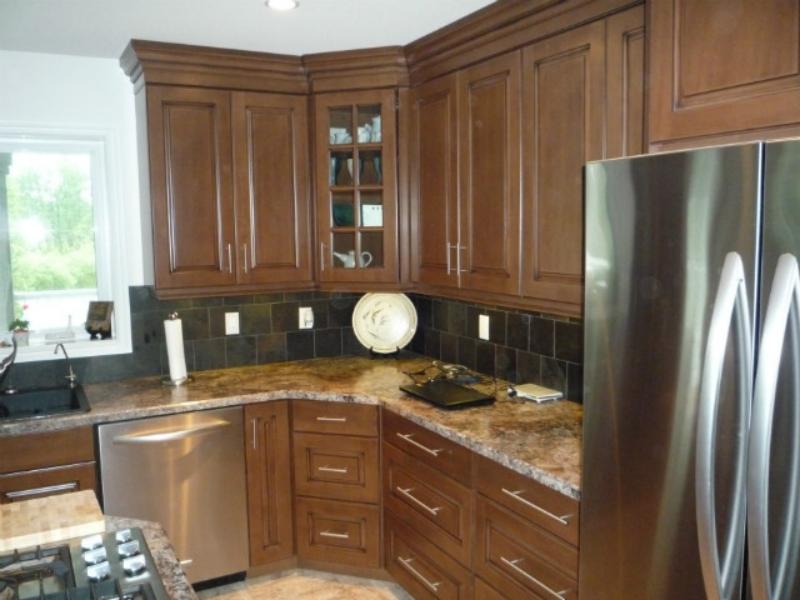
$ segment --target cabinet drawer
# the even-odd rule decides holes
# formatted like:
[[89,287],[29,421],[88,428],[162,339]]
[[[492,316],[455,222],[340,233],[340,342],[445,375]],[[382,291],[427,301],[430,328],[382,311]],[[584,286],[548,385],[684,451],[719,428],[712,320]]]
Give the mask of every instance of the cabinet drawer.
[[471,451],[399,416],[384,409],[383,414],[383,439],[430,466],[435,467],[449,476],[469,486],[471,481]]
[[304,559],[362,567],[376,568],[380,566],[380,514],[377,506],[304,498],[297,498],[296,503],[297,543],[299,558]]
[[443,552],[390,513],[385,513],[385,546],[386,568],[396,581],[416,599],[464,600],[472,598],[469,571],[457,563]]
[[476,486],[479,492],[572,544],[577,546],[579,533],[579,502],[544,486],[527,477],[503,467],[483,457],[476,456]]
[[93,431],[91,427],[81,427],[72,429],[36,434],[6,437],[0,437],[0,473],[6,473],[43,468],[47,468],[58,465],[68,465],[95,460]]
[[304,433],[294,433],[294,450],[295,490],[297,494],[352,501],[377,503],[379,498],[379,471],[378,440],[373,438],[338,436]]
[[378,413],[377,406],[360,404],[303,400],[296,400],[293,404],[293,431],[350,435],[378,436]]
[[476,548],[474,564],[475,573],[481,577],[508,598],[530,598],[532,593],[543,598],[577,598],[577,583],[578,553],[575,548],[544,530],[521,519],[505,509],[479,496],[476,505],[477,528],[476,535],[479,542]]
[[96,490],[96,464],[92,462],[19,472],[11,474],[0,475],[0,503],[8,503],[85,490]]
[[[504,596],[497,591],[482,580],[476,577],[474,582],[475,592],[474,600],[506,600]],[[533,597],[538,598],[538,595]]]
[[384,505],[397,516],[407,521],[434,543],[465,565],[469,565],[471,548],[472,492],[462,485],[388,444],[384,444]]

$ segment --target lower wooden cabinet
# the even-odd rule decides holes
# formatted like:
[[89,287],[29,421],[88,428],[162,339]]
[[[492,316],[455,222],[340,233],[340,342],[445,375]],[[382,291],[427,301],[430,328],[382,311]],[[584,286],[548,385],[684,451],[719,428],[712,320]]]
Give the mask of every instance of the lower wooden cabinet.
[[468,570],[410,527],[390,513],[385,513],[384,528],[386,569],[399,584],[415,598],[424,599],[459,600],[472,598],[471,574]]
[[475,600],[505,600],[505,597],[477,576],[474,583],[475,593]]
[[289,401],[278,401],[245,406],[244,412],[245,422],[246,462],[248,493],[250,560],[251,566],[260,565],[291,557],[294,553],[289,414]]
[[517,517],[506,509],[479,495],[476,504],[476,538],[478,542],[475,551],[473,566],[476,574],[492,584],[507,599],[524,599],[539,596],[546,598],[557,597],[568,599],[577,598],[577,584],[578,550],[550,533]]
[[96,490],[96,462],[85,462],[83,463],[24,471],[0,475],[0,503],[8,503],[85,490]]
[[97,488],[96,469],[93,431],[91,427],[80,427],[59,431],[0,438],[0,503],[8,503],[64,493]]
[[340,502],[328,500],[297,497],[296,501],[297,517],[297,541],[299,558],[322,562],[355,567],[376,568],[380,567],[380,508],[376,505]]

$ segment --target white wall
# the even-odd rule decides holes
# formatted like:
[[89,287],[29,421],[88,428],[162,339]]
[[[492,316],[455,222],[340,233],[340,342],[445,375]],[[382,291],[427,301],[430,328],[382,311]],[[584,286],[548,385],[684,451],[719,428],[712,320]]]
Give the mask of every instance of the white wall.
[[119,66],[117,60],[108,59],[0,50],[0,127],[27,127],[74,130],[80,128],[109,131],[111,143],[105,154],[115,178],[108,190],[110,199],[121,198],[124,209],[124,236],[119,242],[126,248],[123,254],[127,258],[128,285],[139,285],[143,283],[142,249],[136,139],[134,97],[132,85]]

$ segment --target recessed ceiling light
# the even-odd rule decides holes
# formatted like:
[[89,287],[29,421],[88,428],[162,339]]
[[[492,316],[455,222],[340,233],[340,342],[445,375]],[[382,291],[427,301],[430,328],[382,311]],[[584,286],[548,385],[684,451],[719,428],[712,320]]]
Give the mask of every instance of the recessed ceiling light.
[[267,0],[265,4],[270,8],[279,11],[286,11],[291,10],[298,7],[299,3],[297,0]]

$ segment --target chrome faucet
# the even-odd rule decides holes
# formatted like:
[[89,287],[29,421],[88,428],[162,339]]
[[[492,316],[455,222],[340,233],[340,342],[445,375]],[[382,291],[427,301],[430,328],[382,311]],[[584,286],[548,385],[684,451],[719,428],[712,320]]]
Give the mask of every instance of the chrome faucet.
[[74,387],[77,383],[77,377],[74,372],[70,359],[66,350],[63,343],[58,343],[55,347],[53,354],[57,354],[59,349],[60,348],[64,355],[66,361],[67,369],[67,375],[64,377],[69,381],[70,387]]

